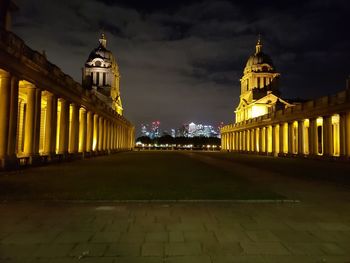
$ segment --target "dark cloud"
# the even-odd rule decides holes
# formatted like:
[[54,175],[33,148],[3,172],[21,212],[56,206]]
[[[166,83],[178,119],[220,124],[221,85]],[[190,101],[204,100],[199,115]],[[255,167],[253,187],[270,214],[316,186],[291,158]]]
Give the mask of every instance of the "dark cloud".
[[292,98],[301,97],[311,98],[338,91],[344,88],[345,79],[350,72],[350,36],[348,32],[349,3],[345,0],[273,1],[252,0],[248,1],[134,1],[90,0],[50,1],[40,0],[32,1],[18,0],[20,10],[15,18],[14,29],[30,46],[38,50],[46,50],[49,59],[78,81],[81,79],[81,68],[92,49],[96,46],[99,35],[102,30],[106,32],[109,46],[117,58],[122,76],[121,89],[126,117],[132,120],[137,127],[143,122],[149,122],[156,119],[161,120],[164,128],[177,127],[185,122],[192,121],[216,124],[222,121],[231,123],[239,95],[239,81],[247,59],[254,51],[257,34],[262,34],[264,42],[264,49],[272,58],[276,67],[282,76],[281,87],[284,96]]

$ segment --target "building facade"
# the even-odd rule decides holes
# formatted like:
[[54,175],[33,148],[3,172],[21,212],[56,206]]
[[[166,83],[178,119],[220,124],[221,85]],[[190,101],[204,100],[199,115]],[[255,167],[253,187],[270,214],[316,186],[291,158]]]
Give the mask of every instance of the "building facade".
[[113,108],[91,90],[84,88],[46,59],[46,56],[28,47],[24,41],[6,29],[8,25],[1,24],[0,29],[0,169],[9,169],[24,165],[40,163],[108,153],[119,150],[131,150],[134,145],[134,126],[119,113],[117,108]]
[[259,36],[256,46],[255,53],[250,56],[247,62],[241,80],[240,78],[241,90],[240,101],[235,111],[236,123],[260,116],[279,109],[283,109],[294,106],[294,104],[288,102],[280,97],[278,81],[279,82],[280,73],[277,72],[269,55],[265,54],[263,51],[263,45]]
[[[222,151],[230,151],[271,155],[276,156],[295,156],[329,158],[341,158],[346,159],[350,157],[350,88],[348,84],[346,89],[336,94],[301,103],[289,103],[278,96],[278,90],[274,85],[266,88],[266,93],[258,100],[250,100],[253,96],[254,89],[259,89],[259,85],[264,87],[280,76],[270,67],[271,72],[266,76],[264,69],[257,72],[250,72],[249,66],[253,64],[250,57],[241,82],[241,100],[236,112],[236,123],[224,126],[221,130],[222,146]],[[269,66],[272,61],[267,58],[259,60],[269,63],[257,63],[259,67]],[[254,107],[259,101],[259,110],[255,113]],[[251,111],[242,112],[251,106]],[[259,53],[259,42],[257,43],[257,53]],[[250,91],[251,83],[255,84]],[[261,80],[264,76],[267,80]],[[275,103],[271,98],[275,98]]]
[[108,105],[113,109],[120,115],[122,115],[123,111],[122,103],[120,93],[120,79],[119,68],[115,58],[112,53],[112,52],[107,49],[107,40],[104,33],[100,37],[98,47],[93,50],[90,54],[85,64],[83,72],[83,84],[84,88],[91,90],[94,94]]

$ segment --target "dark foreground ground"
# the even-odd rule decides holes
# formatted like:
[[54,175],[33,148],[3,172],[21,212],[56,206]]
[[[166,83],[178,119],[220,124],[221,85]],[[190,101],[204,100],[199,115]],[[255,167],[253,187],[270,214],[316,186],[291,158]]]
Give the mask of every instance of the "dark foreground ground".
[[3,176],[0,176],[0,200],[7,200],[176,200],[247,199],[284,199],[285,197],[255,183],[250,182],[245,176],[246,172],[242,170],[225,170],[211,164],[204,163],[183,153],[175,152],[126,152],[120,154],[86,160],[28,169]]
[[[210,153],[136,152],[44,167],[34,168],[15,173],[0,175],[0,262],[108,262],[112,263],[125,262],[199,262],[204,263],[255,262],[350,262],[350,194],[347,177],[350,173],[350,164],[290,159],[282,159],[221,153]],[[112,200],[136,200],[136,202],[118,202]],[[200,202],[189,202],[190,199],[200,199]],[[173,199],[188,200],[180,202],[172,202]],[[226,202],[213,202],[224,198]],[[287,200],[301,200],[292,203]],[[152,203],[148,200],[159,200]]]

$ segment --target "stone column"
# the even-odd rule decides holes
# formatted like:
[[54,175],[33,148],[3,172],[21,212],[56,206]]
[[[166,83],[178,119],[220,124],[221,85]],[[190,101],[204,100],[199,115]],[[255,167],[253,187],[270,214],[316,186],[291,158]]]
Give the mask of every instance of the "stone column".
[[79,132],[79,151],[80,153],[84,153],[86,152],[87,140],[87,114],[85,109],[84,108],[80,108],[79,112],[80,112]]
[[119,148],[122,149],[122,128],[120,125],[119,130]]
[[[116,135],[116,149],[119,149],[119,126],[120,125],[116,124],[116,131],[115,129]],[[221,138],[221,142],[223,145],[223,141]]]
[[263,128],[259,128],[259,138],[260,152],[262,153],[266,151],[266,146],[264,140],[265,139],[264,132],[264,126]]
[[69,124],[70,110],[70,106],[69,102],[64,99],[60,98],[61,105],[60,120],[59,144],[58,149],[58,153],[61,154],[66,155],[68,154],[69,134],[69,130],[70,122]]
[[289,123],[288,124],[288,154],[294,154],[293,147],[293,142],[294,138],[293,133],[293,122]]
[[285,124],[281,123],[279,125],[279,150],[280,154],[284,154],[284,125]]
[[36,131],[35,126],[35,111],[36,101],[35,103],[36,95],[36,89],[34,85],[30,84],[28,84],[27,86],[26,84],[27,96],[26,115],[25,124],[24,145],[24,152],[25,156],[32,156],[34,153],[34,136]]
[[107,149],[107,136],[108,132],[107,129],[108,128],[107,124],[107,120],[105,119],[104,118],[103,125],[103,145],[102,147],[105,152]]
[[231,150],[230,146],[231,140],[231,136],[229,131],[227,134],[227,150],[231,151],[229,150]]
[[72,110],[71,117],[70,125],[71,123],[70,131],[69,148],[69,152],[74,154],[78,153],[79,133],[79,107],[77,104],[73,103],[71,105]]
[[304,120],[299,120],[298,123],[298,154],[300,155],[304,155],[304,135],[305,137],[304,132]]
[[236,139],[235,132],[232,132],[232,151],[235,151],[236,145]]
[[100,128],[99,125],[99,116],[96,114],[94,114],[94,123],[93,127],[94,131],[93,138],[93,147],[92,151],[97,152],[99,149],[100,134],[99,133]]
[[43,154],[48,155],[50,158],[55,153],[57,125],[57,99],[54,94],[48,92],[47,95],[47,104],[46,113],[45,130],[45,134],[44,149]]
[[107,121],[107,145],[106,150],[109,151],[111,150],[111,122],[109,121]]
[[7,72],[0,70],[0,158],[1,164],[0,168],[5,168],[6,161],[7,157],[8,148],[7,150],[8,145],[9,129],[10,114],[11,96],[11,75]]
[[17,133],[18,105],[19,83],[18,78],[13,76],[12,76],[11,80],[10,109],[10,113],[8,139],[7,153],[9,160],[9,165],[12,166],[17,166],[16,145]]
[[[120,148],[123,149],[124,149],[124,128],[122,125],[120,128]],[[226,146],[227,148],[227,143]],[[227,137],[226,138],[227,140]]]
[[273,125],[271,127],[271,145],[272,153],[275,157],[276,155],[276,127],[277,126]]
[[40,135],[41,131],[40,127],[41,123],[41,101],[42,93],[40,89],[36,88],[35,91],[35,118],[34,116],[35,128],[33,150],[34,151],[33,154],[35,155],[39,155],[40,141]]
[[333,145],[332,126],[332,120],[331,116],[325,116],[327,117],[323,117],[323,148],[324,150],[323,155],[326,156],[332,156],[333,154]]
[[309,139],[308,137],[309,145],[309,154],[312,155],[317,155],[317,122],[316,118],[310,118],[309,121]]
[[269,139],[269,134],[270,126],[266,126],[268,127],[265,127],[265,148],[266,154],[269,154],[269,146],[271,143],[271,141]]
[[99,133],[98,146],[98,151],[102,151],[103,149],[103,142],[104,138],[102,137],[104,137],[103,126],[103,118],[101,117],[99,117],[99,130],[98,135]]
[[[346,125],[345,136],[346,139],[344,140],[346,151],[346,156],[349,157],[350,157],[350,112],[347,112],[346,114],[345,127]],[[350,81],[349,82],[350,84]]]
[[116,146],[117,144],[117,149],[120,149],[120,144],[119,146],[120,141],[120,137],[119,126],[117,123],[116,128],[116,133],[117,139]]
[[110,127],[110,148],[112,152],[114,149],[114,124],[115,123],[111,122]]
[[339,114],[340,116],[340,124],[339,122],[340,128],[340,155],[346,157],[350,157],[350,112],[346,112]]
[[261,147],[259,139],[259,134],[260,130],[261,129],[257,128],[255,130],[255,150],[258,154],[261,150]]
[[88,111],[87,114],[87,125],[86,142],[86,150],[87,152],[91,152],[93,148],[93,143],[94,125],[94,113],[90,111]]
[[250,142],[249,140],[250,144],[250,152],[255,152],[255,147],[254,140],[255,142],[254,138],[255,134],[254,129],[250,129]]
[[121,135],[122,149],[125,149],[125,130],[123,125],[121,128]]

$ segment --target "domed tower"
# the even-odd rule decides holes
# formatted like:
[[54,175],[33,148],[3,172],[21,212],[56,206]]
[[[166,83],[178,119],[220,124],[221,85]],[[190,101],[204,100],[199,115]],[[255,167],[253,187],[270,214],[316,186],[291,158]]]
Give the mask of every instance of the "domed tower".
[[249,57],[244,70],[243,76],[240,80],[241,86],[240,102],[235,112],[236,116],[236,122],[240,122],[245,120],[263,115],[278,108],[280,103],[290,105],[279,98],[278,82],[280,75],[276,70],[270,57],[262,51],[264,47],[259,36],[256,46],[255,53]]
[[100,38],[98,47],[93,50],[90,54],[85,64],[83,71],[83,86],[88,89],[90,89],[95,92],[96,96],[102,100],[121,115],[123,111],[121,98],[120,95],[120,79],[119,68],[115,58],[112,53],[112,52],[107,49],[107,42],[106,38],[103,33]]

